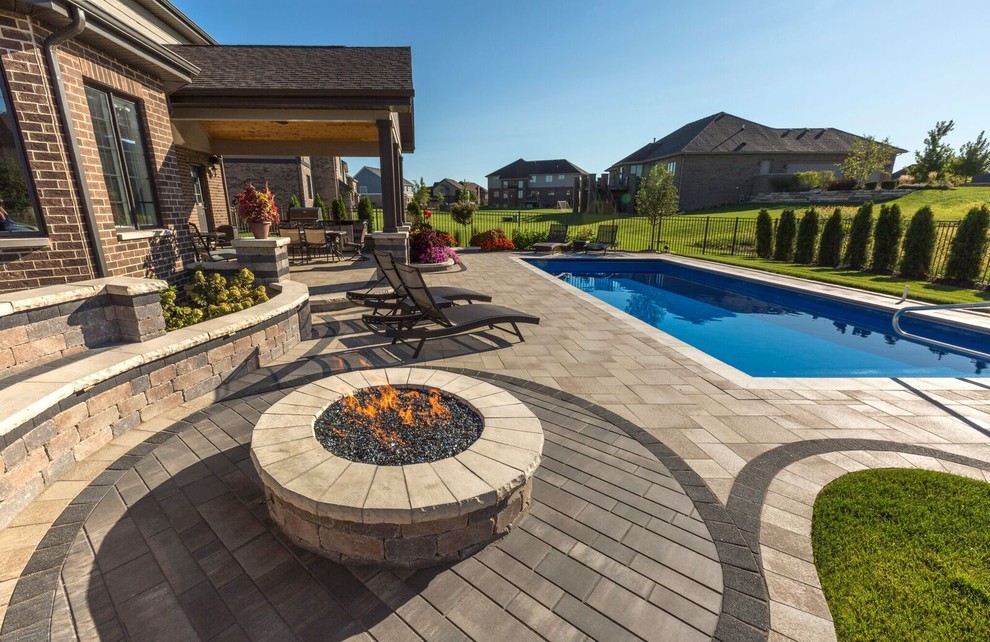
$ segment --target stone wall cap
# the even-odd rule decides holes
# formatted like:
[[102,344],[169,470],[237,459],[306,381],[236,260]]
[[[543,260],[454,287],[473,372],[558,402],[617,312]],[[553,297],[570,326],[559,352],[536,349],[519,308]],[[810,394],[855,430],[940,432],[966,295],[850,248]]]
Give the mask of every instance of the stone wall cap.
[[127,277],[113,277],[105,284],[105,290],[108,294],[127,296],[136,296],[144,294],[149,294],[161,292],[168,287],[168,283],[164,280]]
[[0,315],[6,315],[27,310],[49,307],[77,300],[93,297],[99,295],[103,287],[101,280],[91,280],[67,284],[61,284],[7,293],[0,295]]
[[289,245],[290,241],[289,237],[271,237],[266,239],[255,239],[251,238],[235,239],[232,240],[232,246],[235,248],[241,247],[250,248],[275,248]]

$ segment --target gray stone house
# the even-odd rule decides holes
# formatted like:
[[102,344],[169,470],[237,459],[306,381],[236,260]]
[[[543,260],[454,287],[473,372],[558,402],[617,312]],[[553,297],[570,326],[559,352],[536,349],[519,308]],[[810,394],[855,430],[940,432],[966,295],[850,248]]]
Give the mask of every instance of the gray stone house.
[[[682,210],[689,211],[744,201],[753,195],[770,191],[773,177],[792,175],[797,172],[830,170],[841,176],[838,165],[846,158],[859,136],[833,128],[774,128],[720,112],[684,126],[664,137],[647,144],[611,166],[608,171],[608,186],[619,211],[633,212],[636,179],[647,174],[651,166],[662,162],[676,177]],[[907,150],[894,148],[894,156]],[[894,159],[885,171],[889,176]]]
[[521,158],[487,175],[490,206],[501,208],[552,208],[562,201],[567,201],[570,206],[577,208],[583,184],[594,176],[565,159],[527,161]]
[[455,201],[457,196],[458,191],[467,190],[474,194],[477,202],[480,206],[484,206],[488,204],[488,192],[485,188],[478,184],[470,181],[458,181],[449,178],[445,178],[433,184],[431,188],[431,197],[435,199],[440,199],[445,203],[451,203]]
[[[377,208],[382,207],[382,180],[380,168],[365,166],[354,175],[357,187],[357,198],[366,196],[370,198],[373,206]],[[411,201],[415,192],[415,185],[409,180],[402,178],[402,191],[403,207]]]

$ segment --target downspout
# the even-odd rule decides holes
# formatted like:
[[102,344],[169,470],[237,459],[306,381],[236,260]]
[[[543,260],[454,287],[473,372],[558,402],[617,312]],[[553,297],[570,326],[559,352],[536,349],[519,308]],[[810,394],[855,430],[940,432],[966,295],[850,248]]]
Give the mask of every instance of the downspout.
[[50,34],[43,43],[43,49],[62,128],[65,133],[72,172],[80,196],[82,213],[95,260],[96,277],[100,278],[110,276],[100,237],[91,196],[83,172],[83,163],[75,130],[70,115],[70,107],[64,86],[59,64],[56,58],[55,47],[81,34],[86,27],[86,15],[81,9],[73,5],[71,9],[72,22],[64,27]]

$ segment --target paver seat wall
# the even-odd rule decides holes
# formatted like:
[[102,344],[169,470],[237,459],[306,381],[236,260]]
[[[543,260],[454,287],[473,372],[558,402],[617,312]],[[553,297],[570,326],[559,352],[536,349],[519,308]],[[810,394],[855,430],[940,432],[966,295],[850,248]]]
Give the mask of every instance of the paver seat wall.
[[74,465],[125,432],[195,398],[215,393],[222,385],[271,362],[310,333],[309,292],[305,285],[288,281],[269,286],[278,293],[267,302],[242,311],[185,328],[144,341],[115,344],[68,361],[54,362],[25,378],[11,378],[0,397],[0,529],[7,524],[27,504]]

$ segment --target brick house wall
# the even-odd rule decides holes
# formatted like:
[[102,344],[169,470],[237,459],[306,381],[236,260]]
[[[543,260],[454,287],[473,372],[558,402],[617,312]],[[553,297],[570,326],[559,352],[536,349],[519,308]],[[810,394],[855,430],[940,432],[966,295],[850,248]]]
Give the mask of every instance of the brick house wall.
[[[173,140],[166,95],[160,81],[115,60],[79,41],[71,40],[56,50],[83,163],[83,170],[110,275],[176,279],[195,256],[186,224],[194,217],[188,163],[206,160],[200,154],[186,150],[186,161],[180,161],[180,152]],[[0,12],[0,53],[22,141],[50,243],[48,248],[25,251],[0,251],[0,292],[96,278],[95,262],[75,186],[65,134],[62,130],[43,55],[43,41],[51,31],[43,24],[21,14]],[[88,82],[138,102],[146,137],[145,144],[164,235],[130,240],[120,239],[113,220],[84,88]],[[208,207],[215,221],[226,222],[226,208],[215,207],[226,200],[221,174],[207,177]]]
[[523,198],[518,197],[518,179],[508,181],[511,186],[507,189],[500,187],[489,187],[487,202],[489,206],[498,208],[523,209],[530,203],[536,202],[538,208],[556,208],[558,201],[566,201],[571,205],[575,204],[575,192],[574,184],[580,175],[574,174],[566,174],[564,180],[561,184],[537,185],[530,185],[528,179],[523,181]]
[[[218,226],[231,224],[230,215],[230,200],[225,179],[223,163],[212,164],[208,161],[211,155],[182,147],[176,147],[180,176],[191,184],[192,179],[190,170],[193,165],[202,168],[206,213],[211,223],[211,229],[215,230]],[[191,187],[183,190],[184,198],[183,207],[187,209],[189,221],[196,222],[197,218],[194,194]]]
[[[231,199],[243,190],[245,183],[252,182],[256,187],[260,188],[267,184],[273,193],[280,213],[286,213],[292,195],[296,195],[303,206],[312,206],[314,193],[312,197],[307,190],[307,179],[312,180],[312,172],[308,157],[304,157],[306,161],[299,157],[273,158],[239,157],[230,157],[223,160],[226,188]],[[321,192],[321,197],[329,205],[329,199]]]

